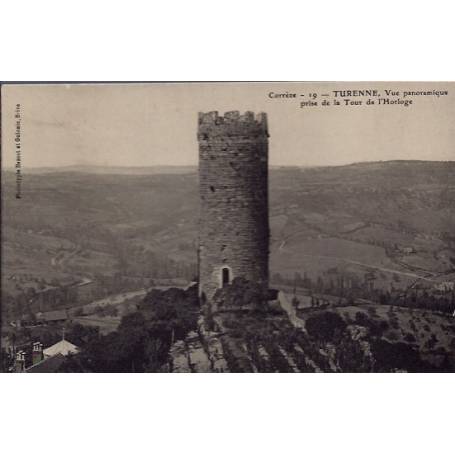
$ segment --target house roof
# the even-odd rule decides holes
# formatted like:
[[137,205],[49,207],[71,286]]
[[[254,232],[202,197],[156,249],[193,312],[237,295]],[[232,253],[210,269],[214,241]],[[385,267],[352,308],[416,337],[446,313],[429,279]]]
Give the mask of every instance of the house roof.
[[65,358],[62,354],[58,354],[52,357],[46,358],[40,362],[32,366],[25,370],[26,373],[53,373],[57,372],[60,367],[64,362]]
[[55,356],[59,354],[65,356],[69,354],[74,354],[78,352],[79,348],[73,344],[64,339],[54,344],[48,348],[44,349],[43,353],[45,357]]
[[36,317],[40,320],[49,321],[53,321],[64,320],[68,318],[68,314],[66,310],[53,310],[55,311],[51,311],[43,312]]

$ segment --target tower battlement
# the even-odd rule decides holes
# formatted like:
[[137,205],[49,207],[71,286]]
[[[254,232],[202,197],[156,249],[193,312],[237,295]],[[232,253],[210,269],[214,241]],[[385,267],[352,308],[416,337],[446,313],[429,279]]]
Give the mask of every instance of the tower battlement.
[[256,137],[261,136],[268,137],[267,117],[265,113],[259,113],[255,115],[252,111],[246,111],[243,115],[238,111],[231,111],[227,112],[221,117],[216,110],[208,113],[199,113],[198,124],[198,139],[203,140],[209,137],[214,138],[218,136],[228,137],[233,136],[241,136]]

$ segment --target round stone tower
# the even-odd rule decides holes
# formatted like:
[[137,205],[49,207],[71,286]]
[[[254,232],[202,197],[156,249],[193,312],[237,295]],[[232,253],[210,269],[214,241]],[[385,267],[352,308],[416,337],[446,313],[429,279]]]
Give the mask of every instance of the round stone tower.
[[218,289],[231,282],[235,277],[241,277],[259,284],[267,291],[268,285],[269,230],[268,213],[268,134],[266,114],[261,113],[256,116],[251,112],[240,115],[238,111],[233,111],[219,117],[218,112],[200,113],[198,121],[199,163],[199,179],[201,210],[200,214],[198,262],[199,260],[199,294],[205,296],[209,302]]

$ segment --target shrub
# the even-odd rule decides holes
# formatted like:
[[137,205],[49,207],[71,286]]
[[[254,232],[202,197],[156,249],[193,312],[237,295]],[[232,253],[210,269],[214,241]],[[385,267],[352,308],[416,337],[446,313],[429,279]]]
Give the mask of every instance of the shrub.
[[333,341],[345,331],[347,325],[343,318],[337,313],[325,311],[310,316],[306,322],[306,329],[309,335],[317,340],[329,342]]
[[213,299],[216,307],[221,310],[224,309],[246,309],[259,310],[263,309],[267,300],[267,297],[264,293],[262,286],[256,283],[249,281],[242,277],[236,277],[229,285],[217,290]]
[[394,317],[390,319],[390,324],[393,329],[398,330],[400,327],[398,321],[398,319]]
[[411,346],[405,343],[391,343],[382,339],[374,339],[371,343],[371,350],[375,360],[375,366],[374,370],[378,372],[391,372],[397,370],[405,370],[409,372],[417,372],[432,371],[432,366],[422,361],[418,352]]
[[372,319],[368,317],[368,315],[362,312],[358,311],[355,317],[355,324],[365,327],[369,329],[370,335],[379,337],[389,328],[389,324],[385,320],[377,321]]
[[393,331],[388,334],[388,338],[393,341],[397,341],[399,338],[398,334],[396,333],[398,332]]
[[427,341],[426,346],[428,349],[432,350],[438,341],[438,340],[434,334],[432,334],[430,339]]

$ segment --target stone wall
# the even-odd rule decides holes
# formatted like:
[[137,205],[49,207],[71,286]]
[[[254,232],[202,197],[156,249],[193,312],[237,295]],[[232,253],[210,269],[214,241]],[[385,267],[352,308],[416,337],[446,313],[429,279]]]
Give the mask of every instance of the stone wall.
[[238,276],[242,276],[251,281],[262,284],[266,290],[268,285],[269,228],[268,215],[268,135],[266,114],[255,115],[251,111],[241,115],[236,110],[220,117],[216,111],[199,115],[198,135],[199,147],[199,177],[201,210],[200,214],[199,264],[199,293],[210,301],[217,289],[222,286],[223,267],[229,272],[229,281]]

